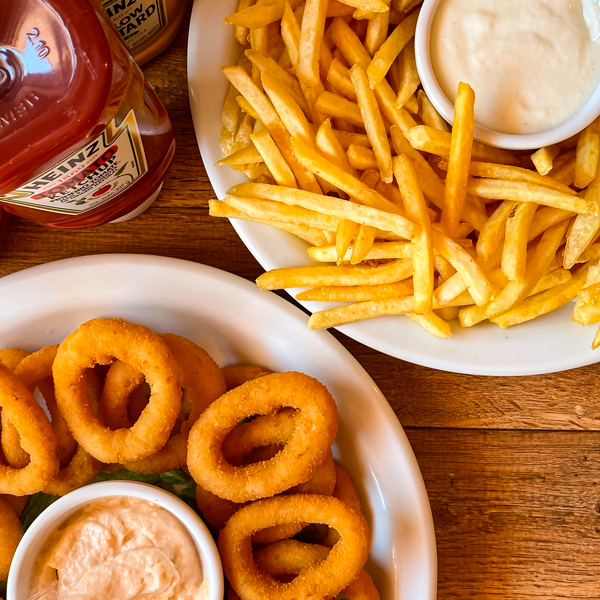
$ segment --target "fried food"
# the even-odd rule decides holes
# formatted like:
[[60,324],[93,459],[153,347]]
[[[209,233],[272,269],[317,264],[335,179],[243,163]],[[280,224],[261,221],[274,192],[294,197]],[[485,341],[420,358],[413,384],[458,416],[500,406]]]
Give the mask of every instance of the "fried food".
[[21,524],[18,517],[12,507],[5,499],[0,497],[0,540],[1,544],[0,555],[0,581],[7,579],[9,568],[18,544],[23,536],[23,532]]
[[[336,435],[338,423],[337,408],[331,395],[324,386],[312,378],[300,373],[270,374],[250,381],[227,393],[213,403],[201,416],[193,427],[190,435],[188,449],[188,467],[194,480],[203,487],[218,496],[236,502],[244,502],[275,495],[304,482],[308,481],[318,466],[322,464]],[[296,409],[295,420],[297,424],[284,449],[271,459],[260,463],[235,467],[225,460],[220,445],[241,420],[259,415],[267,415],[284,408]]]
[[[120,319],[96,319],[82,325],[60,344],[53,367],[56,401],[74,437],[86,451],[100,461],[122,463],[140,460],[155,453],[166,445],[181,408],[181,389],[177,364],[171,352],[161,337],[145,327],[124,322]],[[110,364],[115,358],[129,364],[143,373],[151,388],[151,394],[148,407],[132,427],[114,431],[105,426],[94,412],[91,398],[83,377],[86,370],[92,368],[97,364]]]
[[220,369],[223,375],[226,383],[227,391],[231,390],[246,382],[271,373],[271,372],[259,366],[253,365],[228,365]]
[[0,463],[0,494],[19,496],[29,495],[43,490],[58,473],[60,466],[56,437],[49,421],[44,412],[31,393],[18,378],[4,367],[0,367],[0,405],[2,412],[15,427],[20,437],[20,443],[30,458],[29,465],[19,469]]
[[[242,600],[274,599],[287,600],[303,597],[323,598],[327,596],[335,596],[359,575],[367,559],[370,547],[370,533],[365,519],[342,502],[332,497],[302,495],[298,494],[261,500],[248,505],[233,515],[219,535],[219,547],[225,573],[232,586]],[[340,541],[329,553],[326,558],[313,567],[304,570],[290,583],[279,582],[258,567],[252,556],[252,535],[264,528],[298,521],[330,525],[341,533]]]

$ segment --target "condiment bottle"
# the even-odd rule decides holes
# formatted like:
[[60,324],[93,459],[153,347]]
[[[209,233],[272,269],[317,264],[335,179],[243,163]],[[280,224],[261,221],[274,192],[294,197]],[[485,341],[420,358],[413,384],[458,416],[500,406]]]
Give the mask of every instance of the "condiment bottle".
[[5,0],[0,3],[0,203],[6,211],[52,227],[73,228],[96,226],[112,221],[130,219],[144,210],[158,195],[175,150],[174,131],[165,109],[102,11],[85,0]]
[[92,0],[98,5],[103,8],[120,35],[122,40],[137,62],[141,65],[155,57],[169,46],[176,36],[182,24],[187,4],[186,0]]

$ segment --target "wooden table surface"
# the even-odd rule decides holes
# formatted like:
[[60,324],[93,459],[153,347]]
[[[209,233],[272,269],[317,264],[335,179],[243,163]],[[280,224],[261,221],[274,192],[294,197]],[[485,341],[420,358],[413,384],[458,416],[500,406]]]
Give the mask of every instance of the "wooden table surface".
[[[596,365],[551,375],[516,378],[477,377],[442,372],[414,365],[384,355],[334,332],[337,339],[355,356],[383,391],[408,435],[422,471],[432,507],[438,546],[440,600],[449,599],[600,598],[600,404],[595,401],[597,369]],[[263,270],[237,236],[228,220],[209,218],[206,202],[214,196],[198,151],[189,108],[186,72],[186,51],[190,5],[184,27],[171,48],[144,68],[176,126],[177,152],[160,198],[145,214],[131,222],[82,231],[60,232],[13,217],[0,251],[0,276],[42,263],[77,256],[114,252],[156,254],[201,262],[253,281]]]

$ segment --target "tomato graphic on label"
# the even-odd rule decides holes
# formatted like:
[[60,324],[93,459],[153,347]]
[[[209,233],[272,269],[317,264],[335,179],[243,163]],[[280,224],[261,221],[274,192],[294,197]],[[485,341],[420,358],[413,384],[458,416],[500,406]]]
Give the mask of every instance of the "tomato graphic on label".
[[97,197],[102,195],[109,191],[110,190],[112,186],[109,184],[103,187],[92,194],[93,197]]

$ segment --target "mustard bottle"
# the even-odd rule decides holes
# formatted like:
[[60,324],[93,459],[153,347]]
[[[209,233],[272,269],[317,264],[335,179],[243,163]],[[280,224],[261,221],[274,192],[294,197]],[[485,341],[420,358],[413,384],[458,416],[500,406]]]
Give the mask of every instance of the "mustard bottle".
[[93,0],[102,7],[119,34],[123,42],[139,65],[144,64],[165,50],[172,42],[176,36],[182,24],[187,4],[186,0]]

